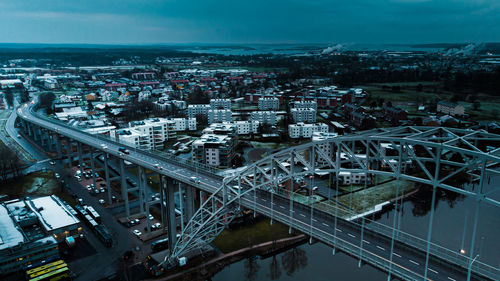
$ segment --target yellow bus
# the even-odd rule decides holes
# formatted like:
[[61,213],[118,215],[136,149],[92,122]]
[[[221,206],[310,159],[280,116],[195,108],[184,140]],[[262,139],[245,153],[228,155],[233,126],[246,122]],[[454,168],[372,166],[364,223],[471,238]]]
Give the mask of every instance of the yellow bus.
[[64,267],[54,270],[52,270],[44,274],[28,280],[31,281],[49,281],[70,280],[69,271],[68,267]]
[[67,264],[65,263],[61,263],[63,264],[56,265],[52,267],[50,267],[44,270],[33,273],[32,274],[28,276],[28,280],[32,279],[37,277],[48,273],[62,268],[67,267]]
[[65,262],[62,260],[57,260],[57,261],[50,263],[34,268],[27,271],[26,270],[26,275],[28,276],[32,274],[40,271],[45,270],[51,267],[59,265]]

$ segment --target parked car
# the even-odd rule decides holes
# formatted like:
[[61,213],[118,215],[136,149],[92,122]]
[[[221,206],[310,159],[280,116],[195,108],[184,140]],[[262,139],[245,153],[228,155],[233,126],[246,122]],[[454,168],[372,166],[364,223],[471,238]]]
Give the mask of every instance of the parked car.
[[104,188],[100,188],[99,191],[101,193],[105,193],[106,191]]
[[54,174],[56,179],[60,179],[61,177],[59,173],[56,173]]
[[103,199],[99,199],[99,203],[102,205],[104,205],[105,204],[105,200]]
[[82,198],[78,198],[77,201],[79,204],[83,206],[84,204],[84,202]]
[[142,234],[139,230],[135,229],[137,230],[133,230],[133,234],[137,235],[135,236],[140,236]]

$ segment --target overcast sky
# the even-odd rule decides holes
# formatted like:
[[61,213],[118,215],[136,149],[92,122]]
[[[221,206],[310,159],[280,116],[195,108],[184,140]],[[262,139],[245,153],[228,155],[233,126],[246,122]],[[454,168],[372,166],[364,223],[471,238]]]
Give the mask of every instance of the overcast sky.
[[192,43],[338,43],[352,42],[361,43],[422,43],[445,42],[487,42],[500,41],[500,0],[253,0],[249,1],[237,0],[63,0],[0,0],[0,42],[19,43],[86,43],[109,44]]

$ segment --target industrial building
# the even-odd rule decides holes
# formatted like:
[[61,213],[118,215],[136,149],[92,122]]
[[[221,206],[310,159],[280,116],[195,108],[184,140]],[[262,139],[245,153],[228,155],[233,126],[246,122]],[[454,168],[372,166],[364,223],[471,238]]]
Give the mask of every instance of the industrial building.
[[0,203],[0,275],[4,275],[24,269],[39,261],[55,259],[59,257],[58,243],[67,240],[72,240],[82,234],[82,229],[80,226],[80,221],[76,218],[74,209],[56,195],[34,198],[16,199]]

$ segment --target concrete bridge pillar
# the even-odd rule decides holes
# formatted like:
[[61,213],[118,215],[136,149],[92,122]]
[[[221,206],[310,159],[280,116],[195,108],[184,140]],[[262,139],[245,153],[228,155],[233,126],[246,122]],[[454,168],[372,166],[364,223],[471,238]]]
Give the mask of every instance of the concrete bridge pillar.
[[63,158],[62,149],[61,138],[58,134],[54,134],[55,145],[58,157],[58,159],[62,159]]
[[92,174],[92,181],[94,185],[95,188],[97,188],[96,181],[95,172],[96,174],[95,167],[94,155],[93,150],[95,150],[91,147],[89,147],[90,161],[91,168]]
[[[138,179],[139,195],[140,209],[140,213],[144,213],[144,204],[150,200],[150,197],[146,190],[146,177],[144,168],[140,166],[138,166]],[[149,216],[149,206],[146,206],[147,211]],[[149,218],[148,220],[148,227],[149,225]]]
[[169,178],[166,178],[166,184],[164,187],[166,198],[166,206],[167,222],[168,226],[167,227],[169,243],[169,249],[171,254],[173,252],[177,237],[176,238],[177,232],[177,228],[175,214],[175,202],[174,195],[175,185],[173,179]]
[[82,166],[83,166],[83,159],[82,155],[83,157],[82,149],[83,151],[82,143],[78,142],[77,143],[77,147],[78,161],[80,168],[79,166],[79,170],[83,173],[84,170]]
[[108,161],[109,155],[108,153],[104,153],[104,166],[105,176],[106,186],[108,194],[108,204],[112,204],[112,193],[110,180],[109,173],[109,166]]
[[193,216],[195,210],[194,209],[194,204],[195,194],[192,186],[186,186],[186,202],[185,206],[186,214],[186,222],[188,222]]
[[71,168],[73,163],[73,158],[72,143],[70,138],[66,139],[66,145],[68,161],[69,168]]
[[121,187],[122,197],[125,203],[125,207],[126,215],[127,218],[130,217],[130,211],[128,194],[128,190],[126,181],[126,177],[124,160],[121,158],[119,159],[120,171]]

